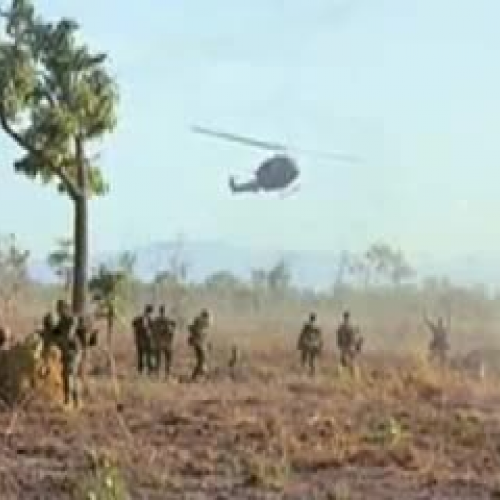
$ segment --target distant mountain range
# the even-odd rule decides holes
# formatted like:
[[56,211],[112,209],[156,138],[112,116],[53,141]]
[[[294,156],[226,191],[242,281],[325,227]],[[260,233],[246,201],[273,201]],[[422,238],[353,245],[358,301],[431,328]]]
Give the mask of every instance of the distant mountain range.
[[[188,262],[189,278],[197,283],[216,271],[226,270],[242,278],[249,278],[252,269],[261,268],[269,269],[282,258],[291,266],[294,284],[307,288],[324,289],[332,286],[335,280],[340,255],[335,253],[285,251],[257,249],[219,241],[187,241],[181,247],[182,259]],[[447,260],[422,257],[412,261],[412,265],[417,269],[419,278],[430,276],[448,277],[454,282],[465,285],[483,284],[495,288],[500,282],[500,256],[465,256]],[[136,272],[141,279],[150,280],[160,271],[168,269],[170,257],[180,248],[177,242],[159,242],[131,250],[137,257]],[[30,269],[30,273],[33,278],[42,282],[54,282],[56,277],[44,261],[32,261]],[[92,266],[104,262],[114,264],[117,260],[118,254],[95,255],[92,260]]]

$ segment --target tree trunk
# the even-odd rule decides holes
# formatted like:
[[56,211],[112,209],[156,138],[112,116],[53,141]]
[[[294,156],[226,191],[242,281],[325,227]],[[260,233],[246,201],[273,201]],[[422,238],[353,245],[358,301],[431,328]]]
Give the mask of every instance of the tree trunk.
[[75,244],[73,278],[73,312],[77,315],[82,315],[86,313],[87,299],[88,261],[88,205],[86,197],[82,196],[74,200],[74,240]]
[[111,350],[112,344],[112,339],[114,330],[114,326],[116,314],[116,310],[114,306],[110,304],[108,304],[107,311],[106,310],[107,336],[107,340],[108,348],[110,348]]
[[87,182],[86,161],[83,146],[83,139],[80,137],[76,137],[75,141],[78,195],[74,199],[75,206],[74,229],[74,263],[73,296],[73,312],[77,315],[82,315],[86,314],[87,306],[88,267],[88,211]]
[[69,295],[70,291],[71,291],[73,279],[73,268],[68,268],[63,271],[64,275],[64,290],[67,295]]
[[108,318],[107,323],[107,344],[110,349],[111,349],[112,345],[114,326],[114,318]]

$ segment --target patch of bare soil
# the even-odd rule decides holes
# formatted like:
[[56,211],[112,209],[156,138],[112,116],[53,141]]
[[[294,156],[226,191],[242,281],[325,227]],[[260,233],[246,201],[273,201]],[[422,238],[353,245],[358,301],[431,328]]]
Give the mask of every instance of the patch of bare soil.
[[[95,465],[92,457],[104,455],[121,471],[132,499],[282,499],[293,500],[316,499],[335,500],[366,499],[490,499],[499,490],[500,450],[499,390],[496,381],[475,381],[457,373],[436,371],[416,363],[381,357],[366,360],[356,381],[323,362],[319,375],[312,380],[279,351],[274,358],[256,356],[235,374],[219,368],[208,380],[197,384],[141,378],[132,373],[134,359],[128,354],[118,359],[120,393],[104,370],[91,370],[86,404],[80,412],[66,411],[37,397],[24,407],[0,412],[0,488],[2,500],[77,499],[81,483]],[[188,373],[190,360],[184,356],[175,364],[176,375]]]

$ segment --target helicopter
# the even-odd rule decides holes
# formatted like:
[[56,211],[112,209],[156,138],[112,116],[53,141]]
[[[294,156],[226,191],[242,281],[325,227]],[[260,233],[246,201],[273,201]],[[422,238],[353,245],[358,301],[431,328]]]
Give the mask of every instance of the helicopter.
[[[203,134],[221,139],[244,144],[266,150],[274,151],[275,154],[263,160],[254,172],[253,178],[241,183],[236,181],[234,176],[229,177],[229,187],[232,193],[242,193],[247,192],[256,193],[260,191],[268,192],[277,191],[283,191],[290,187],[300,176],[300,171],[297,162],[287,153],[293,149],[283,144],[259,140],[243,136],[197,126],[193,126],[192,131],[199,134]],[[346,161],[357,161],[354,156],[338,153],[328,153],[316,151],[294,149],[298,153],[321,156],[331,159]]]

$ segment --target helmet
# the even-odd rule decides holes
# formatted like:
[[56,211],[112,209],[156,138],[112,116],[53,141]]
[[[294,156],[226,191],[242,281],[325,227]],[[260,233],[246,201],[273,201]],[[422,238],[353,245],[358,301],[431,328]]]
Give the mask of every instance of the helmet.
[[65,312],[69,310],[69,304],[63,299],[58,299],[56,303],[56,308],[59,313]]
[[53,319],[52,314],[53,313],[49,312],[43,317],[43,327],[48,330],[52,329],[53,327],[54,322]]
[[208,322],[212,320],[210,312],[206,309],[202,309],[200,313],[200,318],[203,320]]

